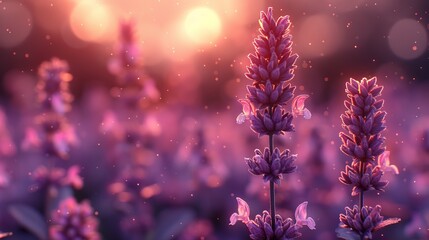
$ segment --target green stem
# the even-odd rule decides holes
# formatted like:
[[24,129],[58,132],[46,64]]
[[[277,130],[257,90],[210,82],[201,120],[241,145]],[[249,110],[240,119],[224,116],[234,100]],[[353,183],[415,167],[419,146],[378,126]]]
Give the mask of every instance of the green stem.
[[[271,223],[273,231],[275,231],[275,189],[274,180],[270,180],[270,208],[272,221]],[[273,141],[273,134],[270,134],[269,137],[269,143],[270,155],[274,154],[273,153],[274,144]]]

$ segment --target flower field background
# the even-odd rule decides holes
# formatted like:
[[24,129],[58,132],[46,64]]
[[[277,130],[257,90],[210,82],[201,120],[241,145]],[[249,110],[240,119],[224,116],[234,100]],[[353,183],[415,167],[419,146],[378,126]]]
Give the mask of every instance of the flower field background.
[[[351,106],[343,105],[353,88],[345,84],[357,84],[349,79],[377,78],[376,84],[384,87],[379,98],[384,100],[385,121],[383,167],[384,173],[374,188],[380,190],[389,182],[384,191],[365,192],[365,206],[381,205],[384,218],[401,218],[399,222],[371,234],[374,239],[429,239],[429,96],[429,56],[428,49],[429,7],[425,1],[381,0],[377,1],[305,0],[262,1],[216,0],[177,0],[120,1],[108,0],[0,0],[0,238],[11,239],[171,239],[192,240],[249,239],[249,232],[245,225],[230,226],[230,216],[237,211],[237,205],[249,208],[251,218],[270,208],[270,183],[253,174],[263,174],[267,181],[276,181],[276,211],[284,218],[294,218],[296,206],[304,206],[315,226],[305,216],[298,225],[312,227],[301,229],[302,239],[336,239],[341,213],[344,221],[344,208],[358,204],[359,187],[355,189],[344,184],[355,184],[355,179],[342,174],[352,162],[353,151],[344,154],[349,132],[342,125],[354,125],[339,117]],[[297,54],[292,82],[296,96],[304,96],[305,104],[293,118],[294,131],[290,128],[281,136],[274,136],[277,156],[285,149],[292,150],[284,174],[266,175],[253,156],[263,157],[268,140],[251,130],[252,113],[243,111],[243,101],[252,82],[245,75],[252,63],[247,54],[256,52],[252,42],[260,34],[259,13],[266,10],[271,7],[275,18],[289,14],[292,53]],[[287,103],[283,109],[292,112],[295,104]],[[248,220],[239,209],[236,220]],[[265,125],[258,130],[270,133]]]

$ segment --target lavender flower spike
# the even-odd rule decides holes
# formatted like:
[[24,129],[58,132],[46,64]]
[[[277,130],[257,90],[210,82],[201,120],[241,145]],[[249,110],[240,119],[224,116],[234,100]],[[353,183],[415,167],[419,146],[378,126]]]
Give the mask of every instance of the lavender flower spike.
[[293,118],[301,114],[307,119],[311,118],[311,113],[304,105],[305,100],[310,96],[306,95],[297,96],[293,101],[292,108],[287,109],[286,106],[294,96],[295,87],[288,83],[294,76],[295,62],[298,56],[292,53],[292,37],[289,31],[290,22],[288,16],[281,16],[275,21],[272,8],[268,8],[267,12],[260,12],[260,35],[252,41],[256,52],[248,55],[251,63],[245,76],[253,83],[247,86],[247,94],[245,99],[237,100],[241,103],[243,111],[235,118],[238,125],[250,120],[250,128],[261,137],[267,134],[269,145],[263,151],[256,149],[253,158],[245,158],[250,173],[257,175],[262,175],[265,182],[269,182],[270,190],[270,212],[264,210],[262,215],[257,215],[255,220],[250,221],[248,214],[248,205],[237,199],[239,206],[239,212],[232,215],[230,219],[232,225],[239,220],[245,223],[250,232],[250,238],[256,240],[281,239],[290,239],[302,236],[297,230],[306,224],[311,229],[315,228],[314,219],[306,217],[306,202],[300,205],[296,213],[297,223],[293,223],[290,218],[283,220],[281,216],[276,214],[275,205],[275,183],[279,184],[284,174],[292,173],[296,170],[295,161],[298,156],[291,154],[288,149],[282,152],[274,146],[274,136],[294,131]]
[[341,147],[342,152],[352,157],[354,162],[368,162],[374,165],[375,161],[375,157],[383,153],[385,149],[382,145],[384,142],[384,138],[380,134],[385,128],[385,120],[386,112],[381,110],[384,101],[376,98],[381,94],[383,87],[376,84],[376,77],[369,79],[364,78],[359,82],[353,79],[351,79],[346,85],[346,92],[349,99],[344,102],[347,109],[346,113],[341,115],[342,123],[343,128],[348,131],[348,133],[340,132],[340,138],[342,139],[343,143]]
[[[389,182],[381,180],[384,170],[388,170],[399,171],[395,165],[390,165],[389,152],[383,147],[384,139],[380,134],[385,128],[385,120],[386,112],[382,111],[383,101],[377,98],[381,95],[383,87],[377,85],[377,79],[374,77],[370,79],[363,78],[360,82],[352,79],[346,85],[346,91],[348,99],[344,103],[347,109],[345,113],[341,115],[342,125],[347,132],[341,132],[339,135],[342,141],[341,151],[353,159],[351,165],[347,165],[345,171],[342,171],[339,180],[342,183],[353,186],[351,196],[359,196],[359,205],[354,205],[353,209],[346,207],[346,214],[340,214],[340,227],[336,230],[337,236],[343,239],[359,239],[361,240],[372,239],[372,233],[377,230],[388,225],[399,222],[400,218],[391,218],[383,221],[381,214],[381,206],[378,205],[373,208],[368,206],[364,206],[364,192],[370,190],[376,190],[383,191]],[[378,166],[375,161],[378,156]]]

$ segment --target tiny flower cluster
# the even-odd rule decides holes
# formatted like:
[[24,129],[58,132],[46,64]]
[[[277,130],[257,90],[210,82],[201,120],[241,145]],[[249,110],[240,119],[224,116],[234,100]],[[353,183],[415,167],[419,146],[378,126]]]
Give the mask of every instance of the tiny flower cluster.
[[263,211],[263,215],[256,215],[255,220],[250,220],[250,209],[247,203],[241,198],[237,197],[236,199],[238,204],[238,213],[233,213],[230,218],[230,225],[234,225],[238,221],[243,222],[247,227],[250,233],[250,238],[254,240],[271,239],[293,239],[301,236],[301,234],[298,230],[304,226],[306,226],[310,229],[315,229],[315,222],[311,217],[307,217],[307,208],[308,202],[301,203],[297,208],[295,212],[295,217],[296,221],[295,224],[291,218],[283,220],[281,216],[277,214],[275,217],[275,225],[274,230],[271,226],[272,218],[268,211]]
[[354,204],[353,209],[346,207],[346,214],[340,214],[340,227],[353,229],[355,233],[356,233],[364,239],[372,239],[372,232],[382,228],[388,225],[395,224],[401,220],[398,218],[392,218],[385,220],[383,216],[381,216],[381,206],[377,204],[374,208],[372,207],[364,206],[360,211],[358,206]]
[[85,201],[80,204],[78,204],[74,198],[67,198],[60,203],[58,210],[52,213],[52,217],[51,224],[49,230],[50,239],[54,240],[71,239],[93,240],[97,240],[101,239],[99,234],[97,231],[98,224],[98,220],[93,216],[93,210],[89,203]]
[[[376,190],[383,191],[388,182],[381,179],[385,170],[392,170],[398,174],[397,166],[390,165],[389,151],[385,151],[383,144],[385,140],[380,134],[385,128],[385,120],[386,112],[381,110],[383,106],[384,101],[378,98],[381,94],[383,87],[377,85],[377,79],[374,77],[370,79],[363,78],[360,82],[352,79],[346,85],[346,92],[349,99],[344,102],[347,109],[345,113],[341,115],[342,122],[342,126],[349,133],[341,132],[339,135],[343,143],[340,148],[343,153],[353,158],[351,165],[347,165],[345,171],[342,171],[339,179],[341,183],[353,186],[351,195],[355,196],[359,195],[360,201],[360,206],[354,206],[352,210],[346,207],[346,214],[340,214],[341,228],[350,228],[353,232],[358,234],[361,239],[372,239],[372,232],[373,232],[389,224],[381,224],[383,219],[380,214],[381,209],[378,205],[374,208],[363,205],[363,195],[365,191],[372,190]],[[391,224],[397,223],[391,219],[387,220]],[[378,166],[376,161],[378,158]]]
[[285,150],[281,154],[279,149],[277,148],[274,149],[273,154],[270,154],[270,150],[267,148],[265,148],[263,153],[258,149],[255,150],[255,156],[252,158],[246,158],[246,161],[249,167],[250,172],[255,175],[263,175],[264,182],[273,181],[279,184],[282,174],[286,174],[294,172],[297,169],[294,163],[296,159],[296,155],[292,155],[289,150]]

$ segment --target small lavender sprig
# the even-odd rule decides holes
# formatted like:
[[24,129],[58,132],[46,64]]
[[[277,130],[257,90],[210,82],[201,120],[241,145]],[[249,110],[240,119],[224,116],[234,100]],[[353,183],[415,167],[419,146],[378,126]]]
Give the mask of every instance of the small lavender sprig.
[[[245,99],[239,100],[243,107],[243,111],[236,119],[237,123],[241,124],[250,119],[252,130],[260,136],[267,135],[269,139],[269,146],[262,151],[256,148],[254,158],[245,158],[250,172],[255,175],[263,175],[263,179],[270,182],[270,214],[265,210],[262,216],[258,215],[255,221],[239,218],[247,225],[253,239],[275,239],[294,238],[300,236],[296,226],[288,219],[283,221],[281,217],[275,213],[275,183],[279,184],[283,174],[293,173],[296,169],[295,163],[296,155],[290,154],[289,149],[281,152],[278,148],[274,148],[274,136],[294,131],[292,120],[298,115],[302,115],[307,119],[311,117],[310,111],[303,106],[308,95],[297,96],[292,102],[292,112],[287,111],[285,107],[294,95],[295,86],[288,83],[294,76],[295,62],[298,56],[297,54],[292,54],[292,37],[289,31],[290,22],[288,16],[279,17],[276,22],[273,16],[273,8],[268,8],[268,13],[260,12],[260,34],[254,41],[255,53],[248,56],[251,63],[245,76],[252,81],[252,85],[247,86],[248,93]],[[242,200],[237,198],[240,213],[241,206],[248,205]],[[236,222],[234,213],[231,217],[231,225]],[[311,229],[315,228],[314,221],[310,218],[313,224],[308,225]]]
[[[342,125],[347,133],[341,131],[339,135],[343,143],[340,148],[343,153],[353,158],[351,165],[347,165],[345,171],[342,171],[339,180],[344,184],[353,186],[351,196],[359,195],[359,206],[355,205],[352,209],[346,207],[346,214],[340,214],[340,229],[337,229],[338,236],[347,239],[372,239],[372,232],[373,232],[385,226],[399,222],[400,218],[395,218],[384,220],[380,213],[382,208],[378,204],[375,208],[369,207],[364,205],[364,192],[370,190],[376,190],[383,191],[389,182],[380,180],[384,173],[383,169],[393,168],[396,173],[397,171],[396,165],[390,165],[389,152],[385,150],[384,144],[385,138],[381,136],[381,132],[385,130],[385,120],[386,112],[381,109],[383,105],[384,101],[378,98],[381,94],[383,87],[377,85],[377,79],[374,77],[370,79],[363,78],[360,82],[352,79],[346,85],[346,91],[348,99],[344,103],[347,109],[345,113],[341,115]],[[353,233],[343,236],[341,229],[351,229]],[[375,164],[378,157],[378,165]]]
[[97,230],[98,224],[98,220],[94,216],[93,210],[89,203],[90,202],[85,201],[79,204],[78,204],[74,198],[67,198],[60,203],[59,207],[56,211],[52,213],[52,217],[49,229],[49,235],[50,239],[54,240],[71,239],[94,240],[99,240],[101,238]]

